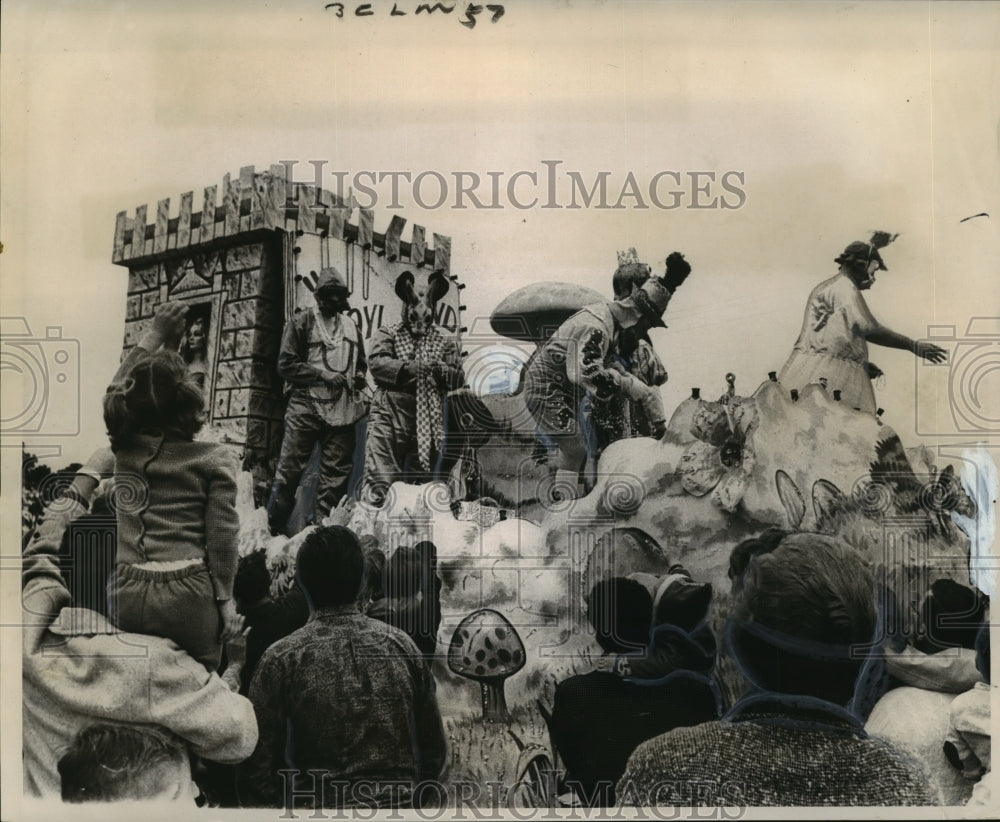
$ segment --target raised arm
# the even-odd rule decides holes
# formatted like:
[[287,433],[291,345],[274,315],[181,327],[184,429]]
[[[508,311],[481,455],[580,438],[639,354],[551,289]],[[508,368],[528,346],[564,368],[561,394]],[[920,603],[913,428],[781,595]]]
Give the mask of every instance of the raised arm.
[[185,318],[188,310],[187,305],[177,302],[166,302],[158,305],[152,322],[139,341],[126,355],[112,379],[110,387],[117,386],[125,377],[137,361],[148,354],[156,351],[165,346],[176,350],[180,342],[180,338],[184,331]]
[[927,342],[918,342],[904,335],[890,329],[875,318],[869,309],[860,291],[856,289],[851,289],[850,296],[846,298],[845,308],[856,333],[863,335],[867,342],[885,347],[909,351],[914,354],[935,363],[946,362],[947,352],[943,348]]
[[944,363],[947,359],[947,351],[932,343],[924,341],[916,341],[902,334],[880,325],[875,331],[868,334],[867,341],[885,347],[909,351],[915,355],[934,363]]

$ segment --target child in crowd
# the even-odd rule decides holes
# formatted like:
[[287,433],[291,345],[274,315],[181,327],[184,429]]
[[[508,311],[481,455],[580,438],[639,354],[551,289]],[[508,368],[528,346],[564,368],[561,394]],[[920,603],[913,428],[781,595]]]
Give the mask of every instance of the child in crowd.
[[117,540],[116,568],[109,591],[114,618],[119,629],[170,638],[211,671],[219,667],[223,643],[239,632],[240,622],[231,592],[238,559],[238,520],[235,507],[236,469],[225,446],[193,441],[204,420],[204,394],[190,379],[184,362],[176,352],[176,340],[183,331],[186,308],[173,302],[161,305],[149,331],[127,355],[104,399],[104,416],[115,457]]
[[161,726],[146,724],[97,723],[79,731],[71,746],[58,762],[62,800],[69,803],[102,802],[180,802],[195,808],[197,788],[192,779],[188,752],[182,740]]

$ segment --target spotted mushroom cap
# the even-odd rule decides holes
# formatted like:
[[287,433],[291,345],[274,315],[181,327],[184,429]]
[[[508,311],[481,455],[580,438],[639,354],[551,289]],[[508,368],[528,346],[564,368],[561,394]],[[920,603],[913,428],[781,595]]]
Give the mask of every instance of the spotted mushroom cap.
[[475,679],[489,679],[509,676],[520,670],[525,664],[526,659],[525,648],[513,625],[498,611],[484,608],[471,613],[459,624],[454,633],[448,651],[448,664],[451,671],[460,676]]

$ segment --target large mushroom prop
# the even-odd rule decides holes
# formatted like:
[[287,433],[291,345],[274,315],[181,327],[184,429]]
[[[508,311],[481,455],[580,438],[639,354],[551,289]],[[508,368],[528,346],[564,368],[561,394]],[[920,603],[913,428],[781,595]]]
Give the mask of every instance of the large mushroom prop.
[[574,283],[554,282],[546,281],[529,284],[511,293],[499,303],[490,315],[490,325],[493,331],[499,335],[522,342],[529,342],[539,345],[547,340],[564,321],[586,306],[606,302],[605,297],[597,291]]
[[492,723],[507,722],[510,718],[504,692],[505,680],[522,669],[526,660],[525,648],[514,626],[498,611],[486,607],[471,613],[463,619],[454,632],[448,651],[448,666],[454,674],[480,682],[484,721]]

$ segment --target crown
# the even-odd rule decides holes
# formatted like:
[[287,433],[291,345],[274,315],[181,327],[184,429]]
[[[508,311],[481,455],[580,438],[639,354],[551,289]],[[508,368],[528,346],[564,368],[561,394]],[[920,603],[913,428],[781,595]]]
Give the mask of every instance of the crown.
[[635,247],[630,247],[625,251],[619,250],[617,253],[619,267],[620,266],[631,264],[638,264],[639,262],[637,253]]

